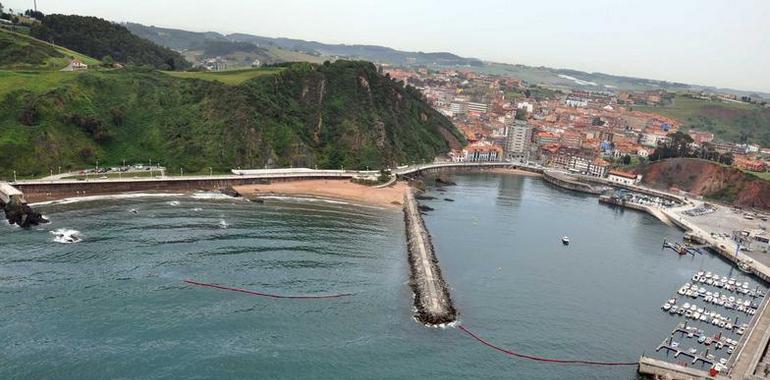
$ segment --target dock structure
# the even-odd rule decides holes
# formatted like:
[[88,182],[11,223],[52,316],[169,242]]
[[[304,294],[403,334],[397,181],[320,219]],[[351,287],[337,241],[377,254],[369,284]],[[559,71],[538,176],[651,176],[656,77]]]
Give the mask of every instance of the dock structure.
[[416,310],[416,317],[420,322],[430,325],[438,325],[453,322],[456,318],[456,311],[452,303],[447,284],[443,279],[429,234],[425,226],[416,200],[412,188],[405,193],[404,211],[409,260],[411,273],[410,278],[410,284],[414,292],[414,303]]
[[552,170],[545,170],[543,174],[543,179],[547,182],[558,187],[578,192],[586,193],[596,195],[603,193],[604,188],[599,186],[593,186],[582,181],[575,177],[563,172]]

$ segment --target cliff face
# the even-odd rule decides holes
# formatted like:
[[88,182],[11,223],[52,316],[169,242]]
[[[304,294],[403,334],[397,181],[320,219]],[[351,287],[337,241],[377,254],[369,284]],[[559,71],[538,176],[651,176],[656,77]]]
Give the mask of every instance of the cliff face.
[[701,195],[707,198],[741,207],[763,209],[770,209],[770,182],[745,173],[737,169],[725,166],[709,161],[697,159],[676,158],[653,162],[643,167],[639,171],[643,176],[642,183],[647,186],[665,190],[676,188],[686,191],[694,195]]

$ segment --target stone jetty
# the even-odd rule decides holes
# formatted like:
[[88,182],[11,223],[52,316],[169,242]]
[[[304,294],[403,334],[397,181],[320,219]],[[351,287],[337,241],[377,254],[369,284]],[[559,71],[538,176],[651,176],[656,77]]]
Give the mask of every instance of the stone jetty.
[[442,276],[434,250],[430,235],[425,226],[413,190],[409,189],[405,195],[404,212],[410,269],[410,284],[414,293],[414,303],[416,310],[416,317],[420,322],[430,325],[436,325],[448,323],[455,321],[457,313],[452,303],[448,287]]

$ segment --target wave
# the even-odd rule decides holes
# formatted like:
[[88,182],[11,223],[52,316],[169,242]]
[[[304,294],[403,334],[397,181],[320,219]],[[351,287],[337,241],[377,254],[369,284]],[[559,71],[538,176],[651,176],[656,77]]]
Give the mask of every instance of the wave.
[[51,232],[54,236],[54,241],[58,243],[65,244],[71,244],[80,242],[82,239],[79,231],[73,229],[62,228]]
[[48,205],[61,205],[81,202],[103,200],[129,199],[138,198],[165,197],[177,197],[185,194],[180,193],[129,193],[125,194],[99,195],[76,197],[66,198],[58,200],[40,202],[28,204],[32,207]]
[[207,200],[245,200],[245,198],[234,197],[229,195],[217,192],[198,192],[194,193],[190,196],[194,199]]
[[220,220],[218,224],[219,228],[226,229],[230,226],[229,225],[223,218],[222,220]]
[[171,206],[176,206],[180,205],[180,202],[178,201],[170,201],[165,203],[168,205]]

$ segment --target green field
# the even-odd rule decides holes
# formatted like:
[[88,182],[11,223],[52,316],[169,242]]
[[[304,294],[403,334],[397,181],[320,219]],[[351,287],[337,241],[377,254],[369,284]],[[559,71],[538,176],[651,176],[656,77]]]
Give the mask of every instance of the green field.
[[49,72],[43,71],[19,71],[21,72],[0,70],[0,99],[8,93],[15,90],[28,90],[37,93],[54,88],[63,81],[81,74],[83,72],[67,72],[53,71]]
[[686,129],[694,129],[712,132],[720,139],[733,142],[748,143],[755,143],[765,146],[770,146],[770,109],[755,105],[743,103],[738,103],[696,99],[679,95],[673,99],[672,104],[661,106],[633,106],[634,110],[659,114],[680,121]]
[[196,79],[211,81],[216,81],[230,85],[237,85],[254,78],[267,75],[273,75],[281,72],[285,68],[270,67],[265,68],[258,68],[212,72],[190,72],[168,71],[164,71],[165,74],[179,78]]

